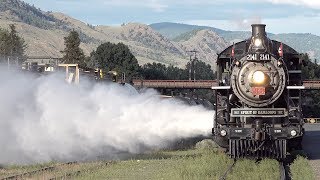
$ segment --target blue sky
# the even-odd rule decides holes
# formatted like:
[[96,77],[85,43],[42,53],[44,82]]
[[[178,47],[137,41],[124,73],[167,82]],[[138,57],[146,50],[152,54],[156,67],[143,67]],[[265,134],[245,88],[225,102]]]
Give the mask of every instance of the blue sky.
[[90,24],[97,25],[117,25],[129,22],[137,22],[149,24],[159,22],[175,22],[199,25],[204,25],[211,26],[228,30],[250,30],[250,23],[263,23],[267,24],[267,31],[274,33],[311,33],[320,35],[320,0],[227,0],[182,0],[178,1],[170,0],[45,0],[23,0],[26,2],[47,11],[62,12]]

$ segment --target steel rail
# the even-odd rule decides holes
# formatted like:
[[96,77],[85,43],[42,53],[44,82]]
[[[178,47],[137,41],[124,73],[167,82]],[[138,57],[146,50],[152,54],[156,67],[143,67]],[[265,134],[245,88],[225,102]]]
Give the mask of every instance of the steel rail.
[[230,165],[229,165],[227,169],[224,173],[219,179],[220,180],[226,180],[227,176],[232,170],[236,163],[236,159],[233,159],[233,163]]
[[49,171],[51,171],[59,167],[66,165],[77,164],[77,162],[66,162],[68,163],[57,164],[59,165],[45,167],[35,170],[30,171],[23,173],[10,176],[0,179],[2,180],[6,180],[22,178],[26,176],[30,176],[36,174],[40,172]]

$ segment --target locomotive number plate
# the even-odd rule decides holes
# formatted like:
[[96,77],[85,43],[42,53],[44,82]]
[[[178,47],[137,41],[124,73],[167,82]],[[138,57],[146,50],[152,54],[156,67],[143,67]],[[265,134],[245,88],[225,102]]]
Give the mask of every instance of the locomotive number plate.
[[252,94],[255,95],[265,95],[265,87],[252,87],[251,90]]
[[266,61],[271,60],[271,58],[270,54],[247,54],[247,60],[254,61],[261,60]]

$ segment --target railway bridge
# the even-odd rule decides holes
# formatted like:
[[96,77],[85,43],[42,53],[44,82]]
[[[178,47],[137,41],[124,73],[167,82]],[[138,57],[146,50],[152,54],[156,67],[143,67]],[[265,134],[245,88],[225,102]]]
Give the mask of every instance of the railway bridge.
[[[230,88],[230,86],[219,86],[219,85],[218,81],[214,80],[147,80],[135,79],[132,81],[134,86],[138,88],[145,88],[166,89],[213,89],[226,88]],[[304,80],[302,85],[300,86],[288,86],[288,88],[292,88],[307,89],[311,90],[314,89],[320,89],[320,80]]]

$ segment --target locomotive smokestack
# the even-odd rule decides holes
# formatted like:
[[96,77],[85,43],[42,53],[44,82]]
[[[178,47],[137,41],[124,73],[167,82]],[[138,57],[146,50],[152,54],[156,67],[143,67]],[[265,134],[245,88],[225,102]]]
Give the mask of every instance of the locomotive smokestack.
[[256,37],[267,36],[265,29],[266,25],[264,24],[254,24],[250,25],[252,26],[252,37]]

